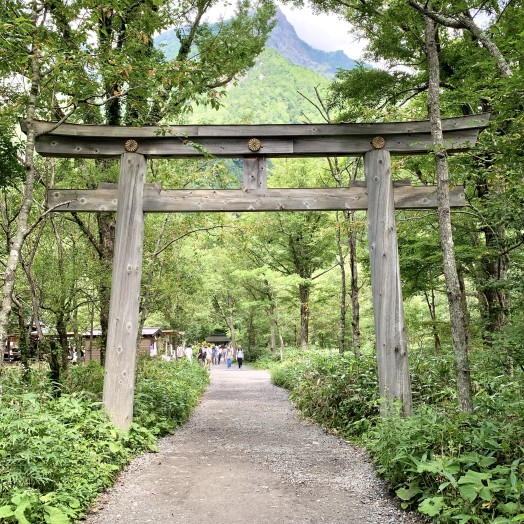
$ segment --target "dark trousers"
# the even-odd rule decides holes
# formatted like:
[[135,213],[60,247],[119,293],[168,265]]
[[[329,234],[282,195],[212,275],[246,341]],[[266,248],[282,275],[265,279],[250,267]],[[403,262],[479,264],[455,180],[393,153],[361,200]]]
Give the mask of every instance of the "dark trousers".
[[242,367],[243,359],[244,358],[237,358],[238,366],[240,368]]

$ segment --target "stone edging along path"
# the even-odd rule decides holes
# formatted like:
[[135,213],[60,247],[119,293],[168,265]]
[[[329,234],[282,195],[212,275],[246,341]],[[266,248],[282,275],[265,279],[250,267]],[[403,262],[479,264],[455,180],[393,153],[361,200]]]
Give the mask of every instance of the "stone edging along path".
[[326,433],[317,426],[301,420],[289,401],[287,392],[272,385],[267,372],[216,366],[211,371],[211,383],[190,420],[173,435],[160,440],[158,453],[145,454],[135,460],[119,477],[114,487],[101,496],[84,522],[88,524],[138,523],[231,524],[263,523],[268,524],[309,523],[345,524],[390,523],[417,524],[423,522],[418,516],[401,511],[397,502],[388,493],[384,483],[377,478],[366,452]]

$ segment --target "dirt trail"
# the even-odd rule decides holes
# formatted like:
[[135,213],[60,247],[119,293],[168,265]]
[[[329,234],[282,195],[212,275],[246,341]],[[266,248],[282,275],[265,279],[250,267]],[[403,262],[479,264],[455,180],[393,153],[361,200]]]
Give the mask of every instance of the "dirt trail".
[[86,520],[88,524],[140,523],[229,524],[263,523],[268,524],[305,523],[350,524],[419,523],[418,519],[399,510],[398,505],[387,493],[383,484],[376,478],[366,453],[300,419],[289,402],[287,392],[270,384],[268,372],[215,366],[211,374],[211,384],[190,420],[172,436],[161,440],[159,453],[144,455],[135,460],[119,478],[115,486],[101,497]]

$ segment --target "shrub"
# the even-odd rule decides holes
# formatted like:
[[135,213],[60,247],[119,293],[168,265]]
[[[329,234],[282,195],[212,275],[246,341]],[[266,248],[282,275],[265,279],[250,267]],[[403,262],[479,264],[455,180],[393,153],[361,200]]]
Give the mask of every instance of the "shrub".
[[99,362],[93,360],[86,363],[68,368],[68,372],[64,380],[63,388],[67,391],[71,393],[75,392],[85,394],[92,395],[93,398],[101,400],[103,391],[104,371]]
[[171,432],[188,418],[209,382],[209,376],[206,370],[202,367],[184,360],[167,362],[158,359],[154,360],[144,359],[139,362],[136,381],[134,413],[136,423],[149,429],[156,435],[164,435]]
[[[126,437],[109,423],[99,404],[87,402],[74,395],[64,395],[57,399],[49,397],[45,400],[29,392],[17,398],[3,403],[0,412],[0,434],[5,435],[0,442],[0,514],[6,518],[17,512],[27,518],[29,522],[43,522],[53,514],[57,520],[62,514],[62,522],[77,518],[100,490],[111,485],[116,472],[131,458],[131,451],[126,444]],[[150,435],[141,440],[141,450],[155,443]]]
[[286,362],[272,370],[272,380],[274,384],[290,390],[292,399],[298,408],[307,416],[327,427],[346,436],[355,438],[361,436],[378,414],[378,387],[376,367],[373,357],[362,355],[357,358],[351,353],[340,354],[332,351],[308,353],[307,358],[302,354],[302,361]]
[[71,368],[60,398],[53,398],[46,372],[40,372],[38,384],[33,380],[36,392],[31,392],[30,387],[17,370],[9,370],[2,378],[2,393],[0,409],[0,520],[8,522],[47,522],[53,524],[65,524],[78,519],[100,491],[112,484],[116,474],[133,456],[145,450],[155,450],[157,436],[172,430],[188,417],[208,382],[207,372],[197,365],[150,360],[138,363],[135,405],[135,422],[128,433],[120,432],[109,422],[100,402],[104,370],[95,362]]
[[377,465],[378,471],[396,491],[406,506],[415,506],[418,510],[442,523],[494,523],[501,524],[523,521],[524,495],[523,466],[521,460],[524,431],[521,420],[512,421],[503,416],[496,419],[488,419],[482,414],[447,413],[438,411],[432,407],[420,407],[414,416],[405,419],[393,418],[380,420],[369,436],[367,443]]

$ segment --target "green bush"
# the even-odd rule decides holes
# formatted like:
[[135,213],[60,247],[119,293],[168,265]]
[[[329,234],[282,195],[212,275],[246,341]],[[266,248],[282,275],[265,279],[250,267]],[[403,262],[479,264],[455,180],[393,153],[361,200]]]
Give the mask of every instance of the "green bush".
[[493,374],[493,366],[487,368],[479,357],[474,379],[475,399],[475,413],[467,414],[458,412],[451,355],[445,351],[438,355],[416,352],[411,355],[412,386],[415,414],[408,418],[392,417],[385,419],[378,417],[377,372],[374,357],[363,355],[357,359],[351,354],[340,355],[326,351],[316,353],[312,352],[273,368],[272,382],[289,390],[296,405],[306,416],[347,437],[361,439],[371,452],[378,472],[403,501],[404,507],[415,508],[438,523],[483,523],[504,524],[524,522],[524,464],[522,457],[524,446],[524,386],[521,380],[509,380],[506,374]]
[[188,418],[209,382],[209,376],[206,370],[200,366],[185,360],[168,362],[157,360],[144,359],[139,362],[136,380],[134,414],[136,423],[149,429],[156,435],[164,435],[171,432]]
[[353,353],[340,354],[333,351],[310,352],[305,359],[303,353],[300,361],[286,362],[272,370],[272,383],[290,390],[292,399],[298,408],[307,416],[332,430],[346,436],[356,438],[361,436],[378,414],[378,387],[376,365],[373,357],[362,355],[357,358]]
[[[379,474],[385,478],[406,506],[415,506],[418,510],[442,523],[490,523],[505,524],[524,521],[524,488],[522,456],[522,446],[524,442],[524,430],[521,417],[514,419],[501,412],[497,418],[486,418],[482,405],[474,415],[456,412],[443,412],[427,406],[419,408],[413,417],[382,419],[368,436],[367,442],[376,463]],[[519,411],[524,413],[524,402],[519,400],[521,404]]]
[[[83,510],[103,488],[110,486],[117,471],[126,464],[137,449],[130,449],[127,443],[128,438],[112,426],[98,404],[88,402],[74,395],[63,395],[59,399],[38,397],[30,392],[2,403],[0,413],[0,434],[4,436],[0,441],[0,516],[23,523],[22,515],[30,522],[47,522],[53,514],[56,522],[67,522],[80,516]],[[155,443],[151,434],[141,441],[140,451]]]
[[0,391],[0,403],[8,399],[14,398],[29,392],[35,395],[41,395],[46,398],[50,391],[50,385],[48,375],[49,371],[46,365],[40,363],[33,366],[28,370],[24,370],[21,366],[3,366],[0,379],[1,390]]
[[104,376],[104,371],[99,362],[93,360],[83,364],[69,367],[68,372],[64,380],[63,388],[67,391],[72,393],[74,392],[91,395],[96,399],[102,400]]
[[[63,395],[58,399],[53,397],[46,372],[34,372],[30,383],[21,377],[20,370],[11,369],[2,376],[0,414],[0,520],[7,522],[65,524],[76,521],[100,491],[112,485],[117,472],[138,453],[156,448],[156,437],[172,430],[187,418],[208,383],[208,375],[200,366],[187,363],[164,362],[159,359],[140,362],[138,367],[135,404],[135,421],[127,434],[117,430],[109,421],[100,403],[103,374],[102,366],[93,362],[71,368],[63,386]],[[32,385],[36,392],[29,391]]]

